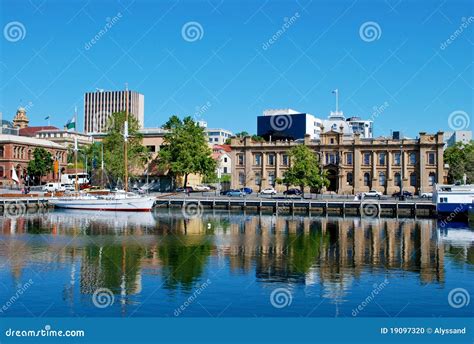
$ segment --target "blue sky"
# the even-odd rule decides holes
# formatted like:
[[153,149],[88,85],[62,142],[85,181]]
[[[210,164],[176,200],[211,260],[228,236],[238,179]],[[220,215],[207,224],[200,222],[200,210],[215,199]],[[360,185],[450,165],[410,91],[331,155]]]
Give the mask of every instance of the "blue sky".
[[[0,109],[5,119],[11,119],[20,104],[27,107],[31,125],[45,125],[45,116],[50,115],[52,124],[62,127],[72,115],[76,104],[79,111],[79,127],[82,128],[83,93],[97,89],[123,89],[126,84],[145,95],[145,125],[149,127],[161,126],[171,114],[194,116],[207,121],[210,127],[221,127],[236,131],[256,132],[256,117],[266,108],[292,108],[325,118],[334,107],[333,89],[340,89],[340,107],[346,115],[374,119],[375,135],[388,135],[392,129],[413,137],[420,131],[448,130],[452,127],[472,129],[473,100],[474,12],[472,0],[433,1],[388,0],[384,1],[306,1],[160,1],[142,0],[100,1],[2,0],[0,11],[2,31],[0,57]],[[183,34],[183,25],[197,21],[198,37]],[[108,23],[110,28],[94,43],[86,46]],[[453,111],[460,118],[448,120]],[[15,37],[15,24],[21,34]],[[285,23],[287,27],[279,33]]]

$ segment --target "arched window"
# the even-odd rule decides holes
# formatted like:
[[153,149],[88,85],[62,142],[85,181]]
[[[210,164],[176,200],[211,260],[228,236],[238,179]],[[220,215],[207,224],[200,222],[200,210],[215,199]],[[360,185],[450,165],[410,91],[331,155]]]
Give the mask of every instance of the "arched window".
[[417,176],[415,172],[412,172],[410,175],[410,186],[416,187],[417,185]]
[[401,177],[400,173],[396,172],[398,173],[395,173],[394,178],[395,186],[401,186]]
[[364,175],[364,186],[369,186],[369,187],[371,186],[370,179],[370,173],[366,172]]
[[385,186],[386,184],[386,176],[384,172],[380,172],[379,175],[379,180],[380,186]]
[[429,175],[428,182],[429,186],[433,186],[436,182],[436,174],[433,172],[432,171]]
[[32,160],[32,152],[30,148],[28,151],[28,158],[27,156],[28,161]]
[[352,186],[353,184],[353,174],[352,172],[348,172],[346,177],[347,179],[347,184]]

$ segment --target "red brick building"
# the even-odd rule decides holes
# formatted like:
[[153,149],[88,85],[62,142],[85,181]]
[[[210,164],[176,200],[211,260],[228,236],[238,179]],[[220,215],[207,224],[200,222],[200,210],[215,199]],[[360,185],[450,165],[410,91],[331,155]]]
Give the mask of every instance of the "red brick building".
[[[29,137],[12,135],[0,135],[0,186],[16,184],[12,179],[12,165],[20,181],[20,185],[24,183],[27,173],[28,162],[33,159],[33,153],[36,148],[44,148],[50,152],[54,159],[58,161],[59,167],[59,171],[67,166],[67,148],[56,143],[46,140]],[[43,177],[43,181],[50,181],[55,180],[59,177],[52,172],[47,176]]]

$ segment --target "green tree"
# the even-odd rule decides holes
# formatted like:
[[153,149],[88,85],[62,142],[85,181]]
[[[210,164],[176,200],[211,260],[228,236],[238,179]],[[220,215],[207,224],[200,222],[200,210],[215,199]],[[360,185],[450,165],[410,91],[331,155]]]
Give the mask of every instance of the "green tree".
[[174,177],[180,176],[184,177],[183,186],[186,186],[189,174],[200,174],[205,176],[209,176],[215,171],[216,163],[211,156],[211,150],[208,146],[204,129],[200,127],[189,117],[184,118],[183,121],[176,122],[176,116],[172,116],[167,123],[173,123],[169,127],[170,132],[165,135],[164,141],[165,145],[160,151],[158,155],[158,165],[162,170],[166,170]]
[[458,181],[462,181],[465,173],[466,175],[468,184],[474,183],[474,140],[466,144],[459,142],[452,146],[447,148],[444,152],[444,162],[449,164],[448,178],[448,182],[453,183]]
[[304,192],[304,187],[308,186],[318,190],[325,186],[329,186],[329,181],[326,177],[325,174],[320,171],[319,165],[315,155],[306,145],[299,145],[292,148],[289,153],[291,160],[291,167],[285,172],[282,180],[282,184],[299,186],[302,192]]
[[53,160],[52,156],[50,152],[43,148],[36,148],[33,153],[33,159],[29,161],[27,169],[29,175],[33,176],[41,182],[41,177],[42,177],[52,171],[53,167]]
[[[111,115],[108,121],[108,132],[103,142],[104,148],[104,156],[105,168],[108,174],[115,180],[124,179],[125,172],[124,163],[124,142],[123,131],[125,120],[125,112],[119,112]],[[132,115],[128,115],[128,131],[129,135],[128,140],[128,171],[130,176],[132,176],[143,167],[148,160],[149,155],[146,149],[142,144],[143,137],[139,132],[139,125],[138,120]]]

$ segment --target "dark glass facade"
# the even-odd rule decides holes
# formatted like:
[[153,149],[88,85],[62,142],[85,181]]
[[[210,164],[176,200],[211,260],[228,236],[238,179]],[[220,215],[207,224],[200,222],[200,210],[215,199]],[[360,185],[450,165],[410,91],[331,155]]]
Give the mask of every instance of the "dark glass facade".
[[290,140],[303,139],[306,133],[306,114],[303,113],[299,114],[294,114],[288,115],[286,114],[262,116],[258,116],[257,121],[257,135],[262,137],[266,140],[272,139],[273,140],[282,140],[286,139]]

